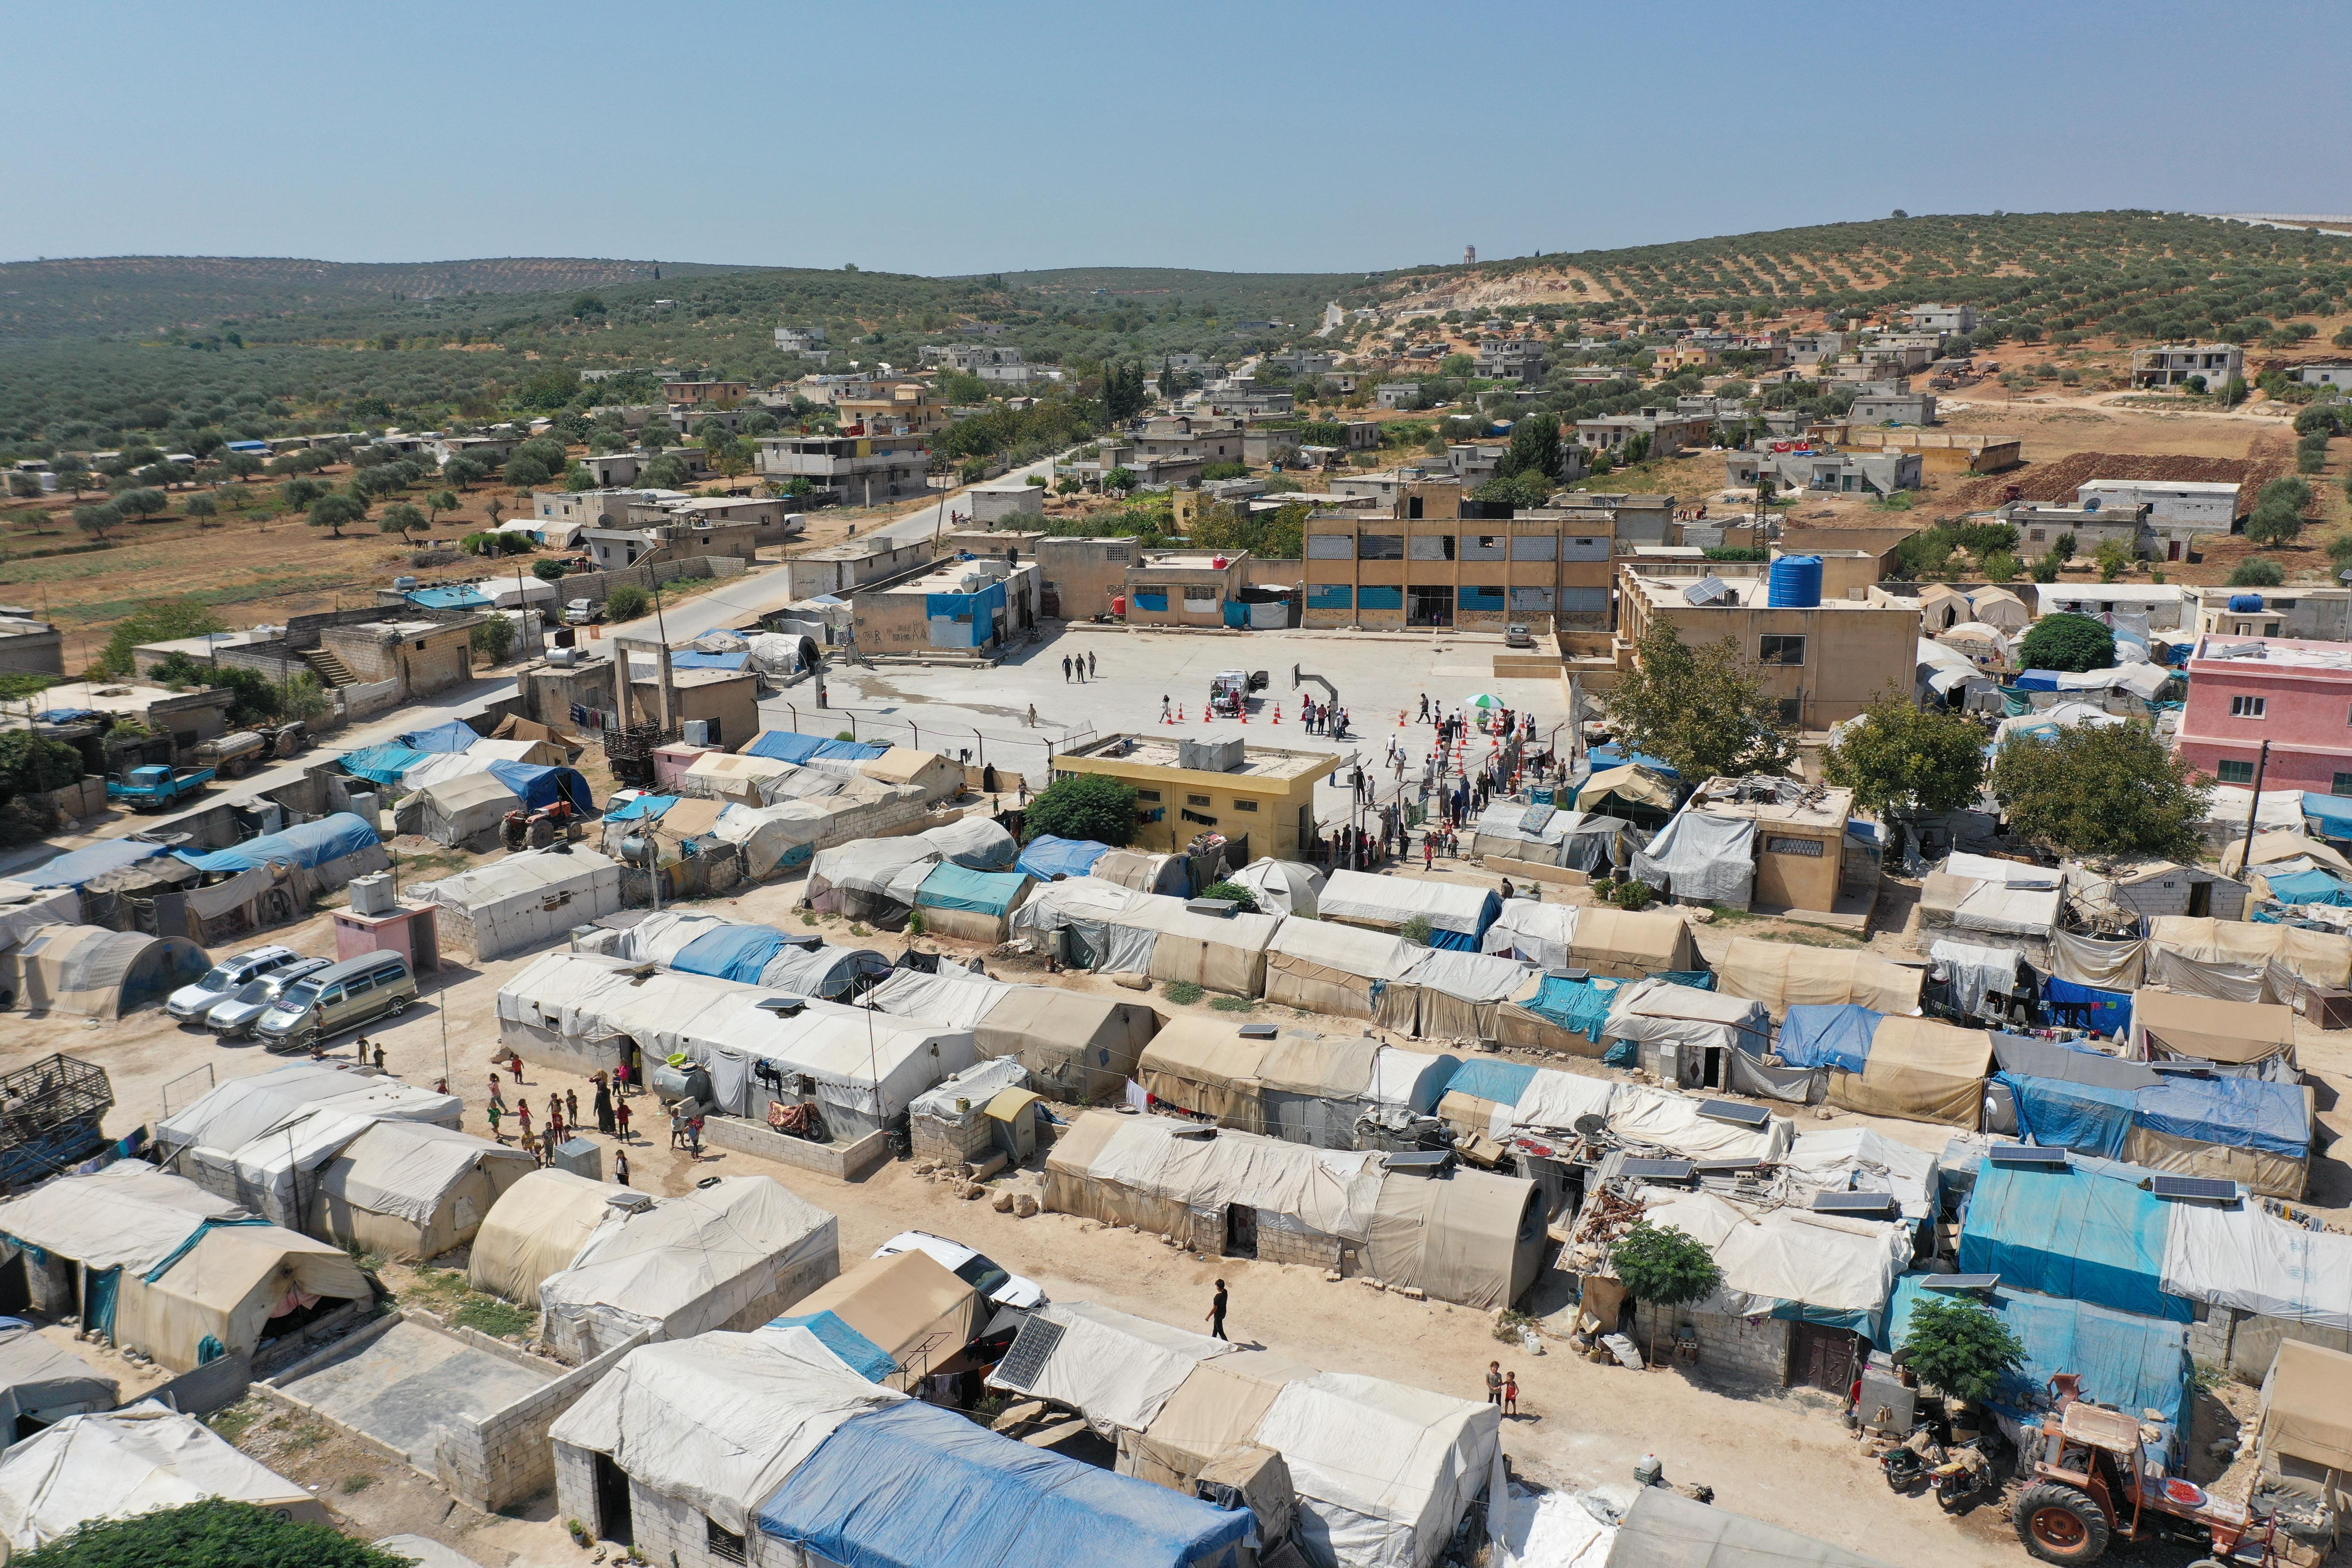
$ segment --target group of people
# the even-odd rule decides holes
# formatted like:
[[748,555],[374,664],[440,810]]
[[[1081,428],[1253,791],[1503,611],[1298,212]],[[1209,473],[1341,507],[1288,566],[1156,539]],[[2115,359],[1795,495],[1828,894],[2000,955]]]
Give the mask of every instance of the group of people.
[[[543,1167],[552,1165],[555,1152],[567,1138],[582,1131],[580,1100],[576,1089],[549,1090],[544,1116],[536,1126],[530,1099],[519,1091],[527,1087],[520,1055],[509,1052],[503,1064],[518,1091],[511,1110],[506,1100],[504,1078],[495,1067],[488,1076],[488,1102],[486,1114],[493,1140],[502,1145],[508,1141],[502,1126],[509,1118],[515,1122],[520,1149]],[[598,1132],[615,1138],[622,1147],[615,1151],[615,1178],[623,1186],[630,1184],[626,1147],[631,1141],[631,1110],[628,1099],[633,1074],[625,1061],[609,1075],[601,1069],[592,1075],[591,1110]]]
[[1302,720],[1307,733],[1343,739],[1348,737],[1349,712],[1343,707],[1306,698],[1301,702]]
[[1088,653],[1076,656],[1065,656],[1061,661],[1066,684],[1072,680],[1074,672],[1076,680],[1083,684],[1097,674],[1097,661],[1095,654]]

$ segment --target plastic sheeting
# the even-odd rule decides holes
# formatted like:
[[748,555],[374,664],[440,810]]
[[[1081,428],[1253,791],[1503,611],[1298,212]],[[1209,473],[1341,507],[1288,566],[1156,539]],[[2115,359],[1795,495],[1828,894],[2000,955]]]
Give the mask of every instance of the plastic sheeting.
[[1231,874],[1230,879],[1251,889],[1261,913],[1286,915],[1301,915],[1315,919],[1319,913],[1319,893],[1327,879],[1321,869],[1304,864],[1263,858]]
[[1865,1071],[1872,1039],[1883,1015],[1861,1005],[1792,1005],[1771,1049],[1790,1066],[1806,1067],[1827,1066],[1853,1074]]
[[[2024,1365],[2003,1375],[1990,1405],[2012,1419],[2029,1419],[2047,1407],[2046,1380],[2061,1372],[2081,1374],[2083,1397],[2128,1411],[2158,1409],[2184,1435],[2189,1431],[2193,1365],[2183,1324],[2040,1294],[2004,1284],[1972,1295],[2014,1333],[2025,1350]],[[1897,1284],[1887,1316],[1886,1349],[1899,1349],[1908,1333],[1911,1315],[1920,1301],[1950,1300],[1951,1295],[1927,1288],[1935,1275],[1907,1275]]]
[[1606,1031],[1612,1038],[1679,1047],[1693,1065],[1702,1048],[1745,1049],[1755,1055],[1771,1035],[1769,1016],[1762,1004],[1750,998],[1647,979],[1622,987],[1612,1005]]
[[476,959],[486,961],[562,937],[572,928],[592,922],[622,908],[621,870],[616,861],[580,847],[561,847],[511,855],[437,881],[413,885],[404,890],[410,899],[437,905],[463,918],[471,928]]
[[1331,872],[1318,898],[1321,919],[1394,931],[1417,916],[1427,920],[1431,928],[1430,946],[1480,950],[1483,936],[1501,911],[1501,900],[1484,888],[1340,869]]
[[[2341,989],[2352,984],[2352,937],[2285,925],[2183,916],[2162,916],[2149,922],[2150,956],[2175,955],[2203,965],[2256,965],[2267,971],[2267,983],[2273,999],[2291,1000],[2305,987]],[[2176,990],[2191,988],[2166,979]],[[2255,1000],[2263,998],[2235,996],[2232,1000]]]
[[856,1266],[806,1294],[795,1305],[800,1315],[836,1315],[891,1360],[885,1380],[892,1386],[910,1392],[927,1373],[958,1360],[984,1322],[988,1305],[974,1288],[919,1247],[877,1257]]
[[1499,1488],[1500,1410],[1489,1403],[1477,1404],[1370,1377],[1327,1373],[1283,1384],[1257,1427],[1256,1441],[1283,1454],[1301,1506],[1296,1531],[1311,1561],[1343,1563],[1351,1568],[1425,1568],[1444,1551],[1457,1521],[1490,1482]]
[[1799,1134],[1785,1157],[1785,1167],[1792,1187],[1801,1193],[1842,1192],[1888,1193],[1896,1198],[1906,1218],[1917,1223],[1936,1218],[1939,1203],[1938,1163],[1936,1155],[1895,1142],[1868,1129],[1848,1128]]
[[374,850],[378,864],[388,865],[377,828],[352,813],[338,813],[314,822],[296,825],[278,833],[259,837],[232,847],[201,854],[180,852],[180,858],[205,872],[233,872],[265,867],[275,861],[286,861],[310,869]]
[[2329,1471],[2327,1497],[2332,1506],[2341,1506],[2345,1473],[2352,1465],[2352,1356],[2337,1350],[2289,1340],[2281,1343],[2263,1382],[2258,1444],[2266,1457],[2276,1456]]
[[469,1254],[468,1277],[470,1285],[520,1304],[536,1307],[543,1280],[570,1268],[598,1226],[619,1216],[608,1201],[626,1189],[552,1168],[528,1172],[498,1200],[485,1218]]
[[430,760],[432,753],[394,744],[382,744],[346,753],[338,760],[347,773],[382,785],[393,786],[401,784],[407,772]]
[[404,747],[426,753],[450,753],[466,752],[478,743],[483,737],[464,721],[453,719],[439,725],[418,731],[404,732],[394,737],[395,742]]
[[9,1448],[0,1459],[0,1531],[10,1548],[22,1552],[71,1533],[85,1521],[128,1518],[215,1498],[255,1505],[299,1521],[326,1526],[328,1511],[306,1489],[245,1456],[194,1418],[150,1400],[123,1410],[71,1416]]
[[1096,861],[1109,851],[1111,847],[1093,841],[1062,838],[1045,834],[1034,838],[1023,847],[1016,862],[1017,868],[1045,883],[1058,877],[1074,878],[1086,877]]
[[1001,871],[1012,869],[1016,862],[1016,847],[1009,832],[1001,825],[985,817],[972,816],[924,830],[919,837],[932,847],[945,861],[974,870]]
[[549,1434],[554,1443],[609,1455],[615,1466],[652,1491],[678,1501],[739,1534],[752,1529],[761,1505],[845,1423],[862,1414],[898,1405],[905,1395],[866,1380],[804,1328],[769,1327],[748,1333],[722,1332],[636,1347],[554,1423]]
[[1642,1085],[1618,1084],[1611,1100],[1608,1114],[1610,1131],[1621,1139],[1658,1148],[1683,1158],[1770,1161],[1782,1157],[1792,1145],[1793,1126],[1786,1118],[1776,1117],[1759,1132],[1702,1116],[1698,1099]]
[[2078,1169],[2048,1173],[1985,1163],[1979,1168],[1959,1238],[1958,1269],[1965,1273],[1998,1273],[2010,1283],[2050,1296],[2072,1299],[2146,1316],[2186,1322],[2192,1315],[2190,1301],[2164,1289],[2165,1257],[2173,1206],[2127,1182]]
[[2053,973],[2072,983],[2110,990],[2133,990],[2141,984],[2146,947],[2145,942],[2104,940],[2063,931],[2053,931],[2051,942]]
[[915,900],[919,908],[963,910],[1001,918],[1009,914],[1032,883],[1027,873],[973,870],[954,863],[941,863],[921,883]]
[[1925,972],[1921,967],[1895,963],[1864,952],[1840,952],[1745,937],[1734,939],[1717,969],[1724,991],[1760,1001],[1776,1019],[1800,1005],[1856,1005],[1884,1014],[1916,1015]]
[[1632,862],[1634,876],[1680,900],[1724,904],[1741,910],[1751,903],[1754,877],[1756,822],[1685,809],[1678,814]]
[[882,757],[890,748],[802,735],[789,731],[764,731],[741,749],[743,753],[804,764],[820,758],[857,763]]
[[1687,922],[1672,910],[1633,911],[1515,899],[1507,901],[1481,943],[1486,952],[1508,952],[1545,969],[1584,968],[1600,974],[1628,978],[1700,967]]
[[2014,995],[2020,993],[2021,957],[2014,949],[1981,946],[1940,940],[1931,945],[1928,955],[1950,988],[1953,1004],[1962,1014],[1973,1016],[1984,1014],[1990,998],[1995,995]]
[[457,1097],[406,1084],[396,1079],[355,1072],[328,1064],[293,1063],[267,1071],[225,1081],[155,1125],[155,1142],[166,1151],[194,1147],[226,1152],[238,1150],[319,1112],[359,1121],[394,1119],[456,1127],[463,1104]]
[[757,1511],[760,1532],[848,1568],[999,1568],[1011,1563],[1086,1563],[1102,1568],[1234,1568],[1240,1562],[1253,1518],[999,1436],[954,1413],[911,1400],[844,1422]]
[[12,1321],[0,1321],[0,1431],[16,1432],[18,1417],[81,1404],[110,1410],[120,1403],[119,1384],[67,1348],[50,1342],[30,1325]]
[[812,1000],[789,1016],[760,1005],[761,992],[740,991],[732,1005],[707,1011],[679,1031],[680,1047],[693,1059],[741,1084],[739,1095],[718,1090],[722,1110],[762,1119],[771,1092],[751,1078],[753,1063],[768,1062],[782,1072],[810,1077],[828,1126],[838,1136],[859,1136],[903,1115],[914,1097],[977,1059],[971,1035],[910,1020],[896,1021],[872,1011]]
[[[1040,1309],[1032,1316],[1060,1326],[1064,1331],[1031,1382],[1015,1392],[1067,1405],[1086,1417],[1097,1433],[1111,1437],[1118,1430],[1140,1431],[1150,1426],[1171,1397],[1202,1363],[1235,1352],[1230,1342],[1171,1327],[1086,1301],[1055,1302]],[[1013,1387],[991,1378],[992,1387]]]
[[2293,1010],[2282,1005],[2231,1001],[2145,989],[2133,994],[2132,1044],[2136,1054],[2146,1060],[2200,1060],[2236,1066],[2282,1059],[2291,1068],[2295,1061]]
[[1886,1568],[1880,1562],[1804,1535],[1687,1499],[1662,1487],[1640,1488],[1626,1512],[1609,1553],[1605,1568]]
[[34,889],[79,888],[108,873],[169,852],[166,846],[123,838],[107,840],[54,857],[31,870],[21,873],[16,879]]
[[2160,1282],[2165,1292],[2217,1307],[2352,1332],[2352,1237],[2331,1231],[2315,1231],[2273,1215],[2253,1204],[2229,1207],[2181,1203],[2169,1205]]
[[881,1384],[899,1370],[897,1360],[845,1321],[838,1313],[830,1309],[809,1315],[784,1316],[768,1325],[773,1329],[804,1328],[850,1368],[875,1384]]

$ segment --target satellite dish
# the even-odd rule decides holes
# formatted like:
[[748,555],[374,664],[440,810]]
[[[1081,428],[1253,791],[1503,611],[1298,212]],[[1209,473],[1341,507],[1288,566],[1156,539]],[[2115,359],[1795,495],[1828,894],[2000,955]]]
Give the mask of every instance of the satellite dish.
[[1576,1132],[1581,1136],[1589,1138],[1598,1137],[1606,1131],[1608,1124],[1606,1116],[1594,1113],[1584,1113],[1574,1119],[1573,1127]]

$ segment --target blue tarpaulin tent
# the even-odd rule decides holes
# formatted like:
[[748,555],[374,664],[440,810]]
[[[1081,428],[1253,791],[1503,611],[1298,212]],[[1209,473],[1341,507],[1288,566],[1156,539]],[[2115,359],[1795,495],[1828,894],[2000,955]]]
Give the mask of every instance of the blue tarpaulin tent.
[[2318,834],[2325,838],[2338,840],[2352,840],[2352,798],[2306,791],[2303,794],[2302,805],[2305,816],[2311,819]]
[[1476,1059],[1465,1062],[1446,1085],[1445,1093],[1457,1092],[1502,1104],[1516,1104],[1540,1069],[1529,1064],[1496,1060]]
[[2001,1072],[1994,1079],[2009,1088],[2015,1100],[2020,1131],[2030,1142],[2114,1160],[2123,1160],[2133,1118],[2137,1090]]
[[[2081,1374],[2084,1397],[2132,1412],[2152,1408],[2165,1413],[2185,1435],[2190,1409],[2192,1365],[2182,1324],[2003,1286],[1958,1299],[1977,1300],[1998,1315],[2025,1347],[2025,1365],[2004,1377],[1991,1406],[2014,1419],[2045,1407],[2047,1379],[2063,1372]],[[1924,1287],[1928,1276],[1913,1274],[1899,1280],[1889,1306],[1885,1346],[1899,1349],[1916,1302],[1954,1298]]]
[[1985,1163],[1979,1167],[1963,1222],[1958,1264],[1960,1273],[1998,1273],[2008,1282],[2049,1295],[2078,1300],[2124,1311],[2183,1321],[2191,1318],[2191,1302],[2164,1292],[2160,1285],[2169,1219],[2166,1204],[2130,1183],[2077,1169],[2053,1173]]
[[829,1310],[813,1315],[782,1317],[770,1322],[769,1328],[805,1328],[856,1373],[878,1384],[900,1368],[892,1357],[834,1311]]
[[594,797],[583,775],[570,766],[534,764],[503,759],[491,762],[487,771],[522,799],[527,808],[535,810],[552,804],[561,796],[568,799],[575,809],[584,812],[594,810]]
[[910,1399],[857,1415],[835,1430],[759,1510],[759,1530],[848,1568],[1003,1568],[1009,1564],[1086,1564],[1092,1568],[1224,1568],[1238,1563],[1254,1519],[1246,1510],[1229,1510],[1144,1480],[1118,1474],[992,1433],[958,1413]]
[[112,839],[59,855],[16,879],[34,888],[80,887],[98,877],[136,862],[167,853],[165,846],[131,839]]
[[1589,754],[1591,770],[1596,773],[1630,763],[1641,765],[1669,779],[1679,781],[1681,774],[1673,765],[1659,758],[1611,744],[1590,748]]
[[2352,890],[2336,877],[2323,870],[2315,868],[2305,871],[2266,877],[2271,897],[2284,904],[2344,906],[2352,905]]
[[433,753],[462,752],[468,750],[483,737],[462,721],[453,720],[437,726],[403,733],[395,737],[396,744],[420,752]]
[[1856,1005],[1802,1005],[1790,1006],[1773,1049],[1790,1067],[1828,1066],[1858,1075],[1865,1069],[1872,1040],[1884,1014]]
[[378,829],[352,813],[340,813],[314,822],[297,825],[276,834],[263,836],[231,847],[204,854],[179,853],[179,858],[206,872],[237,872],[284,860],[309,868],[344,858],[382,841]]
[[2129,992],[2105,990],[2068,981],[2053,975],[2045,978],[2043,1000],[2058,1016],[2058,1022],[2111,1037],[2127,1034],[2131,1017],[2131,996]]
[[2059,679],[2061,672],[2048,669],[2029,669],[2022,672],[2013,683],[2013,689],[2023,691],[2055,691],[2061,689]]
[[2021,1128],[2034,1142],[2115,1160],[2126,1158],[2130,1131],[2136,1127],[2173,1138],[2243,1149],[2256,1149],[2300,1159],[2308,1155],[2313,1132],[2302,1087],[2252,1078],[2165,1075],[2152,1085],[2135,1089],[2106,1087],[2003,1072],[1997,1079],[2011,1087],[2017,1101]]
[[672,653],[670,662],[674,669],[701,669],[740,670],[748,665],[751,656],[748,649],[730,652],[711,653],[692,651]]
[[817,759],[854,761],[867,761],[884,755],[888,748],[851,742],[830,740],[783,731],[765,731],[742,750],[744,754],[803,764]]
[[432,754],[425,751],[392,743],[386,743],[343,754],[340,763],[349,774],[387,786],[397,784],[406,771],[428,760]]
[[1023,848],[1016,863],[1017,868],[1042,882],[1052,880],[1055,876],[1079,877],[1087,875],[1095,862],[1110,850],[1108,846],[1094,841],[1067,839],[1042,834]]
[[428,609],[486,609],[492,606],[494,601],[469,584],[413,589],[405,595],[410,603]]
[[768,926],[746,924],[717,927],[696,938],[677,953],[671,961],[672,969],[747,984],[759,984],[768,963],[788,944],[783,932]]
[[968,910],[992,916],[1008,915],[1031,879],[1024,872],[992,872],[972,869],[945,861],[931,871],[919,887],[915,901],[918,907]]
[[664,795],[644,795],[627,802],[621,806],[604,814],[604,821],[634,820],[644,817],[659,817],[677,803],[677,797]]
[[1547,973],[1541,982],[1536,997],[1520,1004],[1551,1022],[1573,1033],[1580,1033],[1596,1045],[1601,1043],[1609,1013],[1622,982],[1606,979],[1579,981],[1561,975]]

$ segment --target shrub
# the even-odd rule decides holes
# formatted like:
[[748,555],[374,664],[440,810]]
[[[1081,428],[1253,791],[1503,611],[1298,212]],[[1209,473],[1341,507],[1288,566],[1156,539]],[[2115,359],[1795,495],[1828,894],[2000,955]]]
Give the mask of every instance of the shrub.
[[1222,880],[1210,886],[1199,896],[1207,899],[1234,901],[1241,912],[1256,913],[1261,911],[1252,889],[1234,881]]
[[613,589],[605,600],[605,609],[610,618],[615,621],[628,621],[640,617],[651,608],[652,597],[645,588],[634,584],[624,584]]
[[1628,879],[1617,884],[1611,900],[1621,909],[1637,911],[1647,908],[1654,900],[1656,891],[1645,882],[1638,879]]
[[1162,994],[1171,1003],[1180,1005],[1189,1005],[1198,1003],[1205,994],[1203,988],[1196,983],[1186,981],[1168,981],[1163,984]]
[[1400,935],[1408,942],[1419,946],[1428,946],[1433,931],[1433,924],[1428,916],[1416,914],[1405,921],[1400,928]]
[[1613,1245],[1610,1253],[1610,1267],[1633,1298],[1669,1308],[1705,1299],[1718,1287],[1721,1272],[1707,1247],[1678,1228],[1655,1226],[1639,1222]]
[[519,632],[514,618],[502,614],[494,614],[486,617],[470,630],[469,642],[472,651],[484,657],[492,664],[503,662],[511,653],[519,638]]
[[548,557],[533,563],[531,568],[532,574],[541,581],[555,582],[566,575],[567,568],[562,561]]
[[1042,835],[1100,842],[1118,847],[1130,843],[1135,831],[1137,797],[1134,788],[1105,774],[1076,773],[1055,780],[1032,800],[1024,816],[1025,841]]
[[170,1564],[173,1568],[253,1568],[257,1565],[302,1564],[302,1568],[395,1568],[409,1562],[342,1534],[329,1526],[293,1521],[256,1505],[215,1498],[130,1518],[92,1520],[70,1533],[14,1559],[20,1568],[122,1568],[131,1564]]
[[2020,656],[2025,668],[2076,672],[2111,668],[2115,665],[2114,635],[2108,627],[2085,616],[2063,613],[2046,616],[2033,624],[2021,645]]
[[2229,577],[2227,585],[2236,587],[2274,587],[2284,584],[2284,573],[2278,562],[2264,556],[2251,556],[2239,563]]

